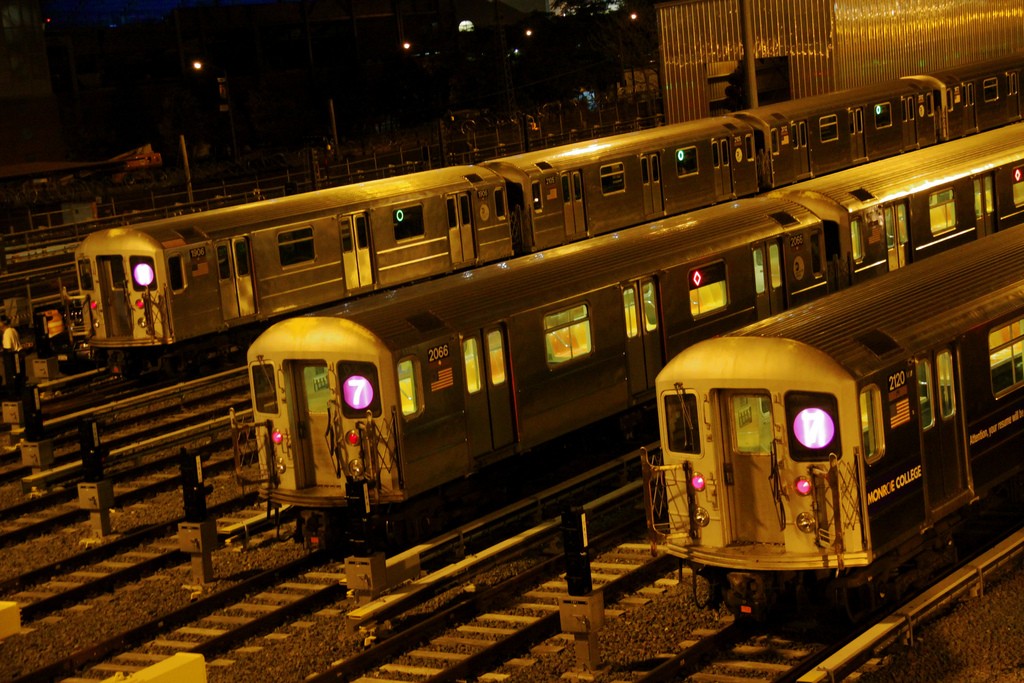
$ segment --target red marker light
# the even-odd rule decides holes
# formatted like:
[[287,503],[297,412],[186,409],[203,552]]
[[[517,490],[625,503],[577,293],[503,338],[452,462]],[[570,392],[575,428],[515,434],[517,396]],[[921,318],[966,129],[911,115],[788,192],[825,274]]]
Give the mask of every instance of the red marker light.
[[703,475],[699,473],[695,473],[691,479],[691,485],[695,491],[703,491],[705,487],[706,483]]
[[143,309],[145,305],[143,301],[144,300],[139,299],[135,301],[135,304],[138,309]]
[[357,430],[351,430],[345,434],[345,438],[346,442],[350,445],[355,446],[359,444],[360,440],[359,434]]
[[283,435],[281,431],[274,429],[271,435],[271,438],[274,444],[278,445],[283,442]]
[[98,305],[98,302],[96,301],[90,301],[90,308],[93,310],[97,309]]
[[1013,182],[1020,182],[1024,177],[1024,167],[1019,167],[1014,169],[1013,170]]
[[812,483],[805,477],[800,476],[795,480],[795,490],[799,495],[806,496],[810,494],[812,489]]
[[702,281],[702,276],[700,271],[694,271],[691,276],[691,281],[694,286],[699,287]]

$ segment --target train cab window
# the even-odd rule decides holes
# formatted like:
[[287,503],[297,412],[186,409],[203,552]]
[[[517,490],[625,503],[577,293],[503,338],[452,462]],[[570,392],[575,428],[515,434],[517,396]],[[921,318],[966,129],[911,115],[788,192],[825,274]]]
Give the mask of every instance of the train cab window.
[[[315,257],[313,229],[311,225],[303,228],[283,231],[277,235],[280,263],[282,267],[313,261]],[[241,260],[235,262],[240,264]],[[245,262],[249,262],[246,257]]]
[[94,287],[93,275],[91,263],[88,259],[83,259],[78,261],[78,272],[80,287],[83,290],[92,290]]
[[778,156],[780,152],[780,141],[779,132],[777,128],[772,128],[770,135],[771,152],[773,156]]
[[907,228],[906,209],[906,205],[901,203],[894,206],[886,207],[883,212],[883,218],[886,235],[887,245],[887,249],[892,249],[898,245],[904,245],[909,241]]
[[992,383],[993,393],[998,396],[1019,385],[1024,383],[1024,320],[1017,320],[990,331],[989,337],[990,374]]
[[696,318],[725,308],[728,302],[727,295],[727,288],[726,271],[724,262],[718,262],[699,268],[690,270],[688,278],[691,315]]
[[544,322],[547,362],[551,365],[557,365],[588,354],[592,351],[591,328],[589,313],[589,307],[584,303],[569,309],[544,316]]
[[540,212],[542,209],[542,199],[541,186],[539,181],[535,181],[531,184],[532,196],[532,207],[534,212]]
[[887,102],[879,103],[874,106],[875,128],[878,129],[891,127],[892,123],[891,105]]
[[250,371],[251,384],[255,411],[274,414],[279,413],[278,406],[274,368],[271,363],[257,362],[252,364]]
[[984,102],[993,102],[999,100],[999,92],[998,79],[994,77],[984,79],[983,84],[983,98]]
[[860,218],[853,218],[850,222],[850,229],[852,245],[852,257],[856,263],[862,262],[865,254],[864,239]]
[[936,236],[957,229],[956,215],[955,195],[953,188],[946,188],[929,194],[929,212],[931,235]]
[[839,136],[838,131],[838,122],[837,115],[832,115],[824,116],[819,118],[819,137],[821,142],[828,142],[837,140]]
[[404,417],[418,414],[421,409],[421,403],[417,368],[417,364],[414,359],[404,359],[399,361],[396,368],[397,374],[401,411]]
[[502,221],[506,218],[507,212],[505,197],[505,192],[503,188],[496,188],[494,192],[495,216],[497,220]]
[[984,217],[993,215],[994,209],[993,180],[991,175],[987,175],[980,178],[975,178],[973,184],[974,188],[975,206],[975,212],[978,225],[982,225]]
[[697,148],[693,146],[677,149],[675,153],[676,163],[676,170],[678,178],[698,172],[698,161]]
[[475,336],[462,340],[462,349],[466,383],[466,391],[470,394],[476,394],[481,390],[482,386],[481,357],[480,359],[478,339]]
[[673,452],[700,454],[700,437],[696,398],[695,394],[679,392],[673,393],[666,393],[663,401],[668,449]]
[[[146,290],[153,291],[157,289],[155,273],[154,259],[147,257],[133,256],[129,258],[129,266],[131,277],[132,287],[134,291],[138,292]],[[173,256],[168,259],[178,258],[180,262],[180,256]]]
[[168,265],[168,282],[170,289],[174,292],[179,292],[185,290],[185,276],[183,260],[180,255],[173,255],[168,258],[167,267]]
[[747,161],[753,161],[755,157],[755,150],[753,136],[752,134],[746,134],[744,138],[745,155]]
[[953,374],[952,357],[950,351],[941,351],[936,357],[937,380],[939,396],[940,414],[943,419],[950,419],[955,414],[955,397],[953,389],[954,378]]
[[218,276],[219,280],[227,280],[231,278],[231,271],[229,253],[227,245],[222,244],[216,246],[216,252],[218,267]]
[[504,336],[501,330],[495,329],[487,332],[486,339],[488,350],[488,361],[490,382],[492,386],[498,386],[503,385],[506,381],[505,347],[504,340]]
[[421,205],[412,205],[392,210],[392,221],[395,240],[398,241],[422,237],[425,233],[423,217],[423,209]]
[[880,392],[877,386],[872,385],[860,390],[859,404],[861,428],[861,444],[866,462],[872,464],[882,457],[885,451],[882,413]]
[[626,330],[627,338],[637,338],[639,331],[636,297],[636,291],[631,285],[623,290],[623,304],[625,316]]
[[604,195],[625,192],[625,176],[624,163],[618,162],[601,166],[599,171],[602,194]]
[[306,402],[306,407],[310,413],[327,414],[331,399],[327,364],[321,361],[305,361],[300,363],[301,380]]
[[651,332],[657,329],[658,325],[657,294],[655,282],[649,279],[642,282],[641,289],[644,315],[643,319],[645,332]]
[[934,403],[932,377],[932,370],[930,361],[926,359],[916,360],[916,379],[918,387],[919,415],[920,427],[922,431],[930,429],[935,423]]
[[737,453],[750,454],[767,454],[772,452],[774,444],[774,432],[770,397],[766,394],[736,394],[729,397],[729,409],[733,447]]

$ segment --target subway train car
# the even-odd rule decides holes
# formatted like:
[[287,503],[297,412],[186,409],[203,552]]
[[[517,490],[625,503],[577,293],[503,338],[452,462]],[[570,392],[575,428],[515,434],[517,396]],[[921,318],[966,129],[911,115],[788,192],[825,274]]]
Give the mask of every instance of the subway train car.
[[775,188],[866,161],[878,159],[1021,119],[1019,76],[1024,67],[1024,54],[975,67],[772,105],[737,114],[625,134],[497,159],[475,166],[455,167],[99,232],[84,239],[76,253],[81,293],[88,298],[90,349],[113,367],[181,369],[185,362],[242,347],[270,321],[354,296],[556,246]]
[[[298,505],[322,537],[330,538],[346,504],[346,483],[353,479],[368,482],[374,507],[405,503],[592,422],[629,413],[653,399],[652,382],[665,360],[693,344],[848,287],[854,280],[829,277],[828,261],[853,262],[854,241],[836,236],[836,225],[779,192],[715,206],[534,255],[350,302],[319,315],[298,317],[273,325],[252,344],[248,354],[266,495],[272,502]],[[926,194],[951,179],[957,160],[972,159],[964,176],[991,176],[1011,184],[1004,195],[1024,207],[1024,182],[995,171],[1012,162],[1024,167],[1024,139],[1010,150],[978,151],[992,145],[993,132],[915,153],[914,171],[930,165],[934,179],[916,175],[912,191],[892,193],[895,201]],[[939,212],[913,211],[907,213],[908,235],[928,234]],[[1006,210],[1002,229],[1024,222],[1024,215]],[[884,177],[883,166],[905,160],[877,161],[874,175]],[[398,513],[392,510],[388,527],[399,528]],[[973,190],[958,200],[974,207]],[[874,231],[872,241],[884,241],[882,230]]]
[[761,617],[794,601],[838,607],[855,616],[879,606],[951,559],[951,532],[963,515],[982,507],[997,486],[1020,478],[1024,462],[1024,384],[1020,351],[1024,335],[1024,231],[1009,230],[746,328],[690,346],[667,364],[656,380],[661,438],[661,456],[644,464],[648,524],[654,538],[708,579],[734,612]]

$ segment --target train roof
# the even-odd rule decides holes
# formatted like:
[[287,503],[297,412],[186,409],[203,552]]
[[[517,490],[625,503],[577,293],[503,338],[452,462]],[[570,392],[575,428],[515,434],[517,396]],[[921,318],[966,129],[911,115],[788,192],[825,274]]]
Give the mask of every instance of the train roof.
[[727,337],[767,337],[788,339],[822,351],[854,376],[863,377],[890,366],[893,361],[953,340],[973,327],[1020,308],[1024,295],[1024,229],[1012,228],[910,265],[880,279],[866,282],[731,333]]
[[522,310],[549,305],[563,297],[571,297],[612,283],[646,275],[685,261],[695,261],[720,254],[724,248],[743,246],[779,233],[781,218],[790,228],[817,222],[816,217],[803,207],[778,198],[752,198],[717,206],[500,263],[350,301],[315,315],[343,316],[371,330],[391,348],[400,348],[421,341],[426,333],[476,328]]
[[862,86],[764,105],[737,113],[743,118],[753,118],[757,121],[784,124],[813,114],[832,112],[847,105],[861,104],[867,101],[891,100],[905,94],[915,94],[927,91],[926,84],[911,80],[902,80],[898,82],[887,82]]

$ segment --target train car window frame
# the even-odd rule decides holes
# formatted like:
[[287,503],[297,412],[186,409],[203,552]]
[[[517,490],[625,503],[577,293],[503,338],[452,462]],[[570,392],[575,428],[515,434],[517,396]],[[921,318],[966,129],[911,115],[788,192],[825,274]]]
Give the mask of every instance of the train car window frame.
[[852,247],[852,257],[855,263],[860,263],[863,261],[865,254],[864,235],[861,229],[861,220],[859,216],[850,219],[850,231]]
[[299,228],[294,228],[280,231],[277,235],[278,255],[281,268],[285,268],[315,261],[314,228],[310,225]]
[[218,278],[220,281],[229,280],[231,277],[231,266],[230,253],[227,244],[217,244],[215,248],[218,270]]
[[1011,177],[1012,195],[1015,207],[1020,207],[1024,206],[1024,167],[1017,167],[1011,171]]
[[589,304],[580,303],[572,306],[543,316],[544,333],[547,363],[549,367],[559,366],[565,363],[591,355],[593,350],[592,331]]
[[409,419],[414,418],[423,412],[422,389],[422,382],[420,378],[420,362],[415,356],[409,356],[400,359],[396,364],[396,381],[399,394],[399,407],[403,417]]
[[915,375],[918,391],[919,422],[922,433],[929,430],[935,425],[935,403],[932,379],[932,367],[929,359],[916,359],[915,364]]
[[531,183],[532,201],[532,209],[534,213],[540,213],[543,208],[541,185],[540,181],[534,181]]
[[625,318],[626,337],[630,339],[636,338],[639,334],[639,325],[636,296],[636,292],[634,287],[631,285],[623,288],[622,292],[623,300],[623,306]]
[[755,288],[755,294],[759,296],[763,294],[767,291],[766,272],[764,250],[762,246],[758,245],[752,249],[753,265]]
[[871,384],[861,388],[858,400],[860,428],[860,442],[866,463],[870,465],[876,463],[885,455],[885,437],[881,403],[881,393],[877,385]]
[[745,455],[770,455],[774,446],[774,420],[770,395],[763,392],[748,392],[731,393],[727,395],[727,413],[729,420],[729,429],[732,452]]
[[493,194],[494,198],[495,216],[497,221],[504,221],[507,216],[507,204],[505,200],[505,192],[504,188],[495,188]]
[[993,395],[999,397],[1024,384],[1024,320],[1017,319],[990,330],[988,335],[989,341],[990,378]]
[[254,410],[262,413],[279,414],[277,391],[276,372],[275,366],[270,362],[258,360],[250,365],[250,385],[252,389],[252,395]]
[[701,454],[700,422],[697,407],[697,396],[693,393],[681,389],[674,392],[666,392],[663,397],[663,407],[665,419],[665,429],[666,441],[669,451],[677,453],[685,453],[697,455]]
[[186,281],[184,264],[184,260],[180,254],[175,254],[167,257],[168,281],[168,285],[172,292],[177,293],[183,292],[186,287]]
[[458,215],[454,196],[449,196],[445,198],[447,220],[449,229],[454,229],[458,227]]
[[87,258],[78,260],[78,275],[81,290],[94,290],[94,280],[91,261]]
[[649,333],[658,329],[658,320],[657,289],[654,280],[649,278],[641,281],[641,298],[643,315],[644,331]]
[[677,177],[682,177],[699,173],[699,160],[698,151],[695,145],[676,149],[675,153]]
[[466,391],[470,395],[478,393],[483,387],[482,381],[481,360],[478,341],[476,337],[472,336],[462,340],[462,351]]
[[780,139],[779,132],[778,128],[771,128],[770,132],[770,136],[771,152],[772,156],[778,156],[780,153]]
[[724,260],[721,260],[690,269],[687,278],[691,315],[695,320],[712,314],[725,309],[728,305],[728,279],[726,266]]
[[928,193],[929,226],[932,236],[937,236],[957,230],[957,218],[955,189],[950,186]]
[[753,134],[749,133],[744,136],[744,146],[746,151],[745,155],[748,162],[755,160],[755,149],[753,137]]
[[424,213],[422,204],[413,204],[394,208],[391,213],[393,233],[396,242],[412,240],[422,238],[425,234]]
[[893,123],[891,108],[891,104],[888,102],[882,102],[875,105],[873,109],[874,113],[874,117],[875,129],[882,129],[891,127]]
[[940,411],[940,415],[943,420],[949,420],[955,415],[956,409],[952,355],[949,350],[942,350],[936,356],[936,376]]
[[488,364],[488,377],[492,388],[506,384],[507,378],[505,356],[505,336],[501,329],[491,329],[486,332],[485,339],[487,344]]
[[987,103],[994,102],[999,99],[999,85],[998,78],[994,77],[984,78],[982,83],[983,97],[983,101]]
[[771,285],[774,290],[778,291],[782,286],[781,250],[780,245],[776,242],[769,243],[769,251],[768,255],[771,279]]
[[600,166],[599,171],[599,175],[602,194],[605,196],[622,193],[626,192],[625,164],[622,162],[614,162]]
[[832,114],[820,117],[818,122],[819,134],[819,138],[820,142],[825,143],[832,142],[838,140],[839,136],[838,118],[836,114]]

